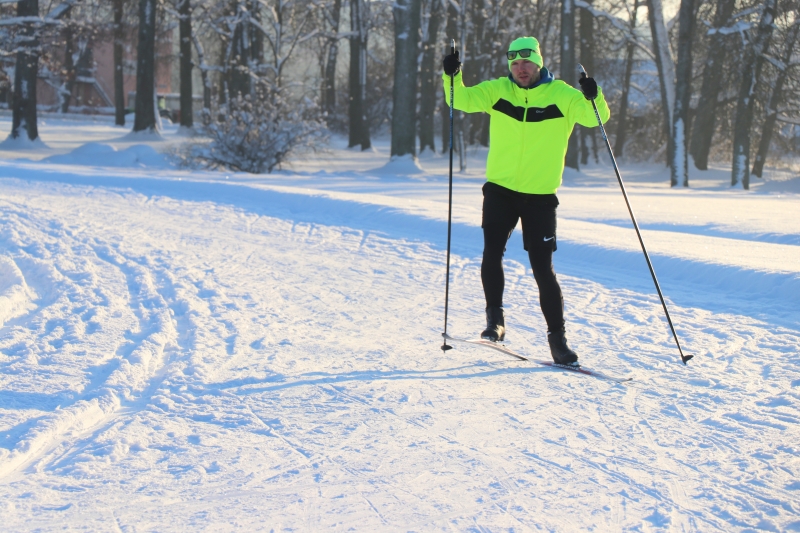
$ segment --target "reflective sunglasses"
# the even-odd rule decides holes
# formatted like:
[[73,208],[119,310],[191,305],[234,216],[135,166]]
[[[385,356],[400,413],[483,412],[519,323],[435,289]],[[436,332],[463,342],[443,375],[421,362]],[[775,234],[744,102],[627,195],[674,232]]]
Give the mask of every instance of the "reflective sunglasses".
[[524,49],[516,51],[508,51],[506,55],[507,55],[508,60],[514,60],[518,54],[520,58],[526,59],[530,57],[536,50],[528,49]]

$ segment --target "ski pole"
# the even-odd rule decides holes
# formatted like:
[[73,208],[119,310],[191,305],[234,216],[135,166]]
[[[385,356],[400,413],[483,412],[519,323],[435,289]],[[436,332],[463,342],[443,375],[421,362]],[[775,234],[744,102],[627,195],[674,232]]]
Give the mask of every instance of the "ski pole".
[[[640,230],[635,217],[621,176],[609,141],[604,128],[596,105],[593,98],[591,101],[598,123],[602,137],[606,144],[610,158],[612,163],[635,230],[643,252],[669,325],[684,365],[694,356],[692,355],[684,355],[676,331],[674,327],[664,298],[653,267],[645,246]],[[581,64],[577,64],[582,78],[587,76],[585,69]]]
[[[450,260],[451,238],[452,197],[453,179],[453,119],[454,79],[455,74],[451,74],[450,92],[449,121],[449,183],[448,206],[448,217],[446,267],[446,281],[445,302],[444,327],[443,338],[446,339],[447,335],[447,321],[449,297],[449,278]],[[443,340],[442,350],[446,351],[453,348]],[[455,54],[455,42],[453,38],[451,41],[451,54]]]

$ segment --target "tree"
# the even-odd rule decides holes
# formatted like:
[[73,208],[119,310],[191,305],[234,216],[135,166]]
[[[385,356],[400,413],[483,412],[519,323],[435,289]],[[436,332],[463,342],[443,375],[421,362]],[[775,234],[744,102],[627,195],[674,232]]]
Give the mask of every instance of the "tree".
[[783,88],[788,78],[791,62],[800,32],[800,18],[797,18],[788,31],[784,47],[784,53],[781,59],[776,65],[778,73],[766,111],[767,113],[762,129],[762,133],[757,154],[753,165],[752,174],[762,178],[763,169],[778,116],[778,108],[784,97]]
[[350,11],[351,35],[349,39],[350,51],[349,85],[349,147],[360,145],[362,150],[368,150],[371,146],[370,135],[366,115],[366,75],[367,71],[368,11],[368,4],[363,0],[350,0]]
[[[311,5],[300,0],[229,0],[225,2],[197,2],[192,13],[192,39],[197,56],[203,87],[203,124],[211,123],[213,83],[219,83],[218,102],[223,105],[228,99],[241,95],[253,94],[256,86],[265,85],[261,90],[276,95],[284,85],[284,72],[294,53],[307,41],[315,37],[319,31],[311,26],[315,13]],[[290,98],[292,91],[286,91],[275,101],[277,105],[290,105],[295,102]],[[218,58],[216,65],[207,58],[214,56]]]
[[322,11],[327,23],[330,27],[330,34],[326,37],[327,43],[327,55],[324,67],[322,89],[321,94],[322,106],[328,117],[328,123],[335,112],[336,106],[336,67],[338,55],[338,45],[340,37],[339,30],[342,0],[333,0],[332,4],[328,3],[324,6]]
[[674,66],[667,32],[663,17],[663,12],[661,0],[647,0],[648,6],[648,17],[650,23],[655,60],[659,76],[663,115],[663,126],[665,135],[667,139],[667,161],[672,162],[674,150],[671,132],[674,99]]
[[[441,47],[442,57],[452,52],[450,44],[453,39],[456,43],[456,49],[460,51],[460,57],[462,62],[466,61],[464,47],[464,43],[460,42],[460,13],[458,5],[454,2],[446,1],[445,26],[445,40],[447,44]],[[449,148],[450,138],[450,134],[449,107],[445,105],[440,105],[441,121],[441,134],[443,151]],[[461,131],[460,124],[460,118],[461,112],[453,110],[454,132]],[[460,147],[458,140],[454,134],[453,143],[453,150],[460,154],[460,167],[463,171],[463,166]]]
[[138,16],[139,23],[138,36],[136,90],[134,132],[145,131],[157,131],[157,124],[155,112],[156,107],[155,102],[155,44],[156,22],[156,0],[140,0]]
[[673,148],[670,166],[671,186],[675,186],[680,183],[687,188],[689,184],[688,173],[688,149],[687,134],[688,116],[691,93],[692,69],[692,39],[695,13],[694,8],[694,0],[681,0],[679,14],[678,51],[676,70],[676,81],[674,110],[672,116],[672,142]]
[[196,32],[192,32],[192,39],[198,58],[198,68],[200,72],[203,89],[203,120],[205,125],[209,119],[211,111],[212,81],[209,72],[214,69],[205,62],[205,51],[204,47],[197,36]]
[[415,147],[416,135],[416,119],[418,55],[420,16],[420,0],[395,0],[393,11],[395,27],[395,61],[393,97],[391,156],[416,155]]
[[[74,91],[75,84],[80,79],[86,81],[94,79],[94,62],[92,40],[90,36],[80,36],[76,39],[70,39],[67,53],[71,56],[68,62],[69,68],[66,82],[61,88],[62,103],[61,108],[62,113],[68,113],[70,102],[74,96],[79,106],[84,103],[80,94],[74,95]],[[71,36],[71,26],[65,26],[68,30],[68,36]],[[78,61],[73,62],[74,57]]]
[[[634,40],[629,40],[626,49],[626,55],[625,68],[622,86],[622,91],[620,101],[620,108],[617,118],[617,128],[614,148],[614,152],[617,157],[622,158],[624,154],[624,150],[628,124],[628,106],[633,66],[634,54],[636,47]],[[634,5],[630,17],[630,29],[632,35],[634,33],[636,25],[639,0],[634,0]]]
[[[580,62],[585,69],[590,73],[595,73],[595,60],[594,53],[595,49],[594,28],[594,18],[591,12],[587,9],[580,9],[580,13],[579,17],[580,25],[579,29],[580,35]],[[595,135],[597,128],[586,128],[582,126],[577,126],[580,133],[581,149],[581,164],[587,164],[589,151],[587,142],[591,138],[594,160],[598,162],[597,144]],[[587,3],[591,5],[594,0],[587,0]]]
[[[233,36],[233,31],[237,23],[236,12],[230,2],[213,2],[195,1],[192,13],[192,29],[191,36],[197,58],[196,66],[199,71],[203,88],[203,106],[202,119],[205,126],[210,126],[215,82],[219,88],[216,94],[217,100],[222,103],[226,100],[227,92],[228,72],[231,60],[231,44]],[[210,56],[215,56],[219,58],[218,62],[211,61]]]
[[[304,3],[300,0],[273,0],[269,2],[252,0],[254,4],[264,2],[263,20],[250,20],[254,28],[259,29],[258,40],[254,40],[259,55],[254,57],[258,64],[264,63],[258,67],[258,74],[266,77],[279,87],[283,86],[283,73],[291,57],[300,45],[314,37],[318,31],[310,27],[313,20],[313,11]],[[261,52],[263,48],[267,48],[268,54]]]
[[67,113],[69,108],[74,87],[77,76],[77,71],[75,63],[75,55],[81,56],[84,54],[76,54],[74,39],[74,30],[72,26],[68,24],[65,28],[65,39],[64,66],[63,70],[66,78],[65,82],[59,89],[59,95],[62,99],[61,108],[61,113]]
[[[206,87],[210,88],[209,72],[219,72],[216,80],[219,84],[218,98],[220,103],[226,102],[228,98],[241,94],[251,94],[251,78],[256,75],[255,70],[262,61],[263,55],[260,39],[256,34],[258,23],[259,3],[252,0],[227,0],[219,2],[210,2],[200,5],[199,24],[205,27],[207,32],[206,37],[215,36],[216,40],[210,44],[219,59],[217,65],[207,65],[204,42],[200,39],[192,38],[199,58],[201,75],[204,79],[204,96]],[[199,23],[195,19],[193,26]],[[204,110],[208,108],[204,101]]]
[[709,31],[710,37],[710,42],[704,68],[701,88],[691,136],[690,151],[696,168],[700,170],[707,170],[708,159],[716,124],[719,97],[722,81],[722,67],[729,54],[727,50],[728,32],[722,31],[728,23],[735,7],[735,0],[717,0],[713,28]]
[[[14,82],[10,104],[12,111],[12,129],[10,138],[20,138],[24,134],[30,140],[38,140],[37,92],[38,77],[44,78],[47,84],[57,88],[61,111],[65,112],[69,109],[72,86],[78,77],[92,77],[93,64],[90,41],[97,30],[97,21],[93,15],[98,9],[98,4],[89,0],[82,4],[77,0],[67,0],[51,3],[48,13],[40,17],[38,0],[20,0],[6,3],[16,3],[16,17],[5,17],[0,28],[0,56],[15,57]],[[88,15],[70,20],[70,13],[76,5],[87,6]],[[11,10],[3,8],[3,14],[10,14]]]
[[748,32],[749,46],[746,48],[737,103],[734,125],[731,184],[733,187],[740,182],[745,190],[749,189],[750,149],[750,131],[753,118],[754,98],[756,86],[759,80],[764,60],[764,54],[767,50],[773,30],[776,7],[776,0],[765,0],[759,24],[757,28]]
[[230,97],[242,95],[247,95],[251,93],[251,76],[254,71],[254,61],[261,52],[255,45],[254,38],[253,18],[257,12],[257,6],[247,0],[235,0],[231,5],[232,16],[228,23],[232,28],[232,37],[228,55],[225,63],[227,75],[227,89]]
[[[632,78],[635,55],[637,50],[648,58],[655,59],[651,43],[643,41],[636,29],[639,7],[643,5],[643,0],[634,0],[633,9],[628,8],[626,1],[624,5],[628,13],[628,20],[621,19],[615,14],[596,7],[592,3],[582,0],[574,0],[575,6],[581,9],[581,26],[593,26],[583,21],[590,15],[596,19],[597,31],[591,30],[592,37],[597,36],[598,41],[611,41],[601,48],[615,50],[620,49],[624,46],[626,51],[622,78],[619,83],[621,91],[619,112],[615,116],[616,121],[614,154],[618,157],[622,157],[626,143],[629,124],[628,114],[631,88],[642,91],[640,86],[632,87]],[[585,49],[596,48],[596,44],[589,45],[582,32],[581,45],[581,57],[586,56],[591,61],[595,60]],[[616,70],[612,68],[603,72],[603,78],[612,76]],[[615,11],[619,11],[619,6],[615,4],[610,4]],[[613,98],[613,91],[606,98]],[[590,68],[588,72],[593,72],[595,68]],[[597,153],[595,148],[595,157],[597,160]],[[601,60],[607,65],[606,60]]]
[[420,68],[420,95],[418,124],[420,153],[428,149],[435,153],[434,132],[434,116],[437,101],[440,101],[442,92],[441,73],[436,55],[440,48],[438,39],[444,6],[442,0],[430,0],[426,2],[426,15],[423,19],[422,44],[422,54]]
[[180,126],[187,128],[193,128],[193,103],[192,70],[193,66],[192,61],[192,32],[191,5],[190,0],[178,0],[179,30],[179,55],[180,87]]
[[[576,86],[577,74],[575,56],[575,20],[573,0],[562,0],[561,19],[561,37],[560,41],[561,45],[561,67],[560,78],[569,85]],[[579,169],[579,153],[577,139],[576,135],[571,135],[569,139],[567,152],[565,160],[565,165],[570,168]]]
[[[542,36],[535,30],[531,34],[531,23],[527,20],[532,17],[536,24],[541,24],[542,15],[541,10],[545,9],[551,13],[558,10],[558,2],[552,1],[533,3],[515,0],[510,4],[505,0],[471,0],[465,3],[468,12],[464,22],[467,36],[466,41],[469,52],[469,67],[464,74],[466,83],[473,85],[488,79],[507,76],[508,72],[507,62],[503,54],[507,48],[508,43],[523,35],[534,35],[539,37],[540,50],[546,51],[546,35]],[[468,139],[470,144],[489,145],[490,118],[487,113],[465,115],[469,122],[469,132]],[[526,14],[524,25],[521,16],[510,18],[506,16],[509,9]],[[532,11],[532,16],[527,15]]]
[[115,124],[121,126],[125,126],[125,102],[123,68],[125,31],[123,23],[123,15],[125,0],[113,0],[113,15],[114,19],[113,34],[114,76],[115,112]]
[[17,4],[17,17],[23,20],[22,28],[17,37],[17,50],[14,83],[12,123],[10,138],[16,139],[25,134],[30,141],[38,139],[36,88],[39,62],[39,39],[33,19],[39,19],[39,9],[38,0],[20,0]]

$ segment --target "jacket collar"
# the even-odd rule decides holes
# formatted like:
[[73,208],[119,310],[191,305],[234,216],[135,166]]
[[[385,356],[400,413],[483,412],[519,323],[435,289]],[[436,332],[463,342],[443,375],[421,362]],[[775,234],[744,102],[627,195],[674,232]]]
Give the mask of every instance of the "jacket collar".
[[540,77],[538,81],[532,86],[528,87],[523,87],[518,84],[513,78],[510,72],[508,75],[508,79],[517,86],[523,89],[527,90],[532,89],[544,84],[552,82],[555,79],[552,73],[546,68],[542,67],[540,70]]

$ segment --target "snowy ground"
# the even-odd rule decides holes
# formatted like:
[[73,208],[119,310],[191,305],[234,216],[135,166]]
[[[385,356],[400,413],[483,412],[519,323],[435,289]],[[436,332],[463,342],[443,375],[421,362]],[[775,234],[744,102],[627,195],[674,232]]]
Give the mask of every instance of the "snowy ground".
[[[513,360],[477,347],[442,352],[447,201],[447,158],[421,157],[421,174],[388,162],[386,142],[366,154],[335,147],[270,176],[176,171],[149,147],[180,141],[169,127],[163,142],[132,140],[109,123],[47,119],[40,130],[46,146],[27,151],[0,144],[0,507],[6,530],[180,531],[191,530],[524,531],[800,531],[800,188],[792,173],[773,171],[750,192],[729,189],[725,168],[692,175],[692,189],[669,189],[665,170],[653,165],[622,166],[623,175],[683,346],[696,358],[682,366],[612,171],[605,163],[566,175],[561,200],[556,266],[566,298],[569,337],[586,367],[635,378],[621,386]],[[467,173],[456,174],[449,332],[474,337],[483,324],[479,267],[482,152],[469,156]],[[536,359],[548,358],[537,292],[516,233],[506,260],[509,346]]]

